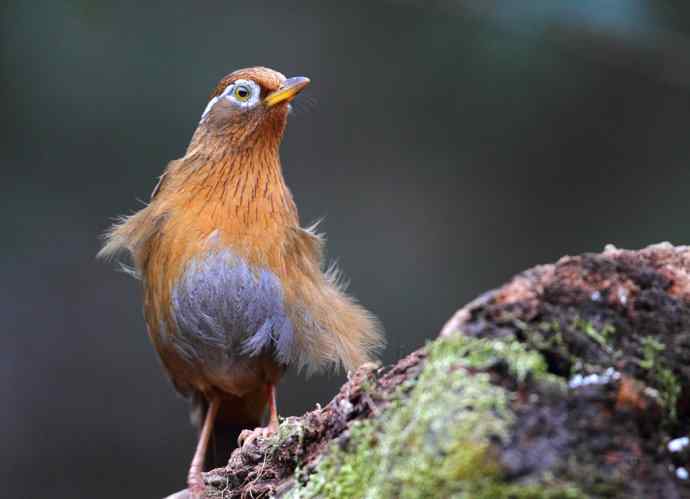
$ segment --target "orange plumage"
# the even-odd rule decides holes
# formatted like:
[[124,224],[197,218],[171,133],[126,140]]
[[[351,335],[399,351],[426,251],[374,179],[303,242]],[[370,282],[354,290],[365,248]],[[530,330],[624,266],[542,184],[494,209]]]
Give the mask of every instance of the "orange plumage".
[[[257,424],[271,400],[271,389],[278,382],[286,366],[292,364],[314,370],[331,365],[352,369],[369,359],[372,352],[382,344],[382,335],[374,317],[348,297],[337,283],[337,272],[322,269],[322,239],[310,229],[301,229],[295,204],[283,177],[278,152],[289,113],[288,103],[309,81],[304,78],[286,79],[282,74],[266,68],[252,68],[233,72],[220,81],[183,158],[171,162],[164,172],[148,206],[112,227],[100,256],[110,256],[127,249],[144,286],[144,311],[150,337],[173,383],[181,393],[205,401],[207,423],[212,425],[215,418],[247,426]],[[202,488],[198,468],[190,471],[190,487],[196,494]]]

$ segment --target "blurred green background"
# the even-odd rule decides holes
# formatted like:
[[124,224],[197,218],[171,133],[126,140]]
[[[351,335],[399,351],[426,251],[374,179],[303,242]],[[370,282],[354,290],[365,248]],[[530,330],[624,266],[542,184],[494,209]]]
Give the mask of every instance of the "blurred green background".
[[[5,344],[0,351],[0,372],[6,409],[0,412],[5,497],[160,497],[183,487],[195,439],[184,401],[177,397],[158,364],[142,321],[139,284],[95,258],[100,236],[114,216],[135,211],[147,197],[166,162],[182,155],[214,84],[226,73],[244,66],[266,65],[289,75],[308,75],[313,81],[291,118],[282,152],[285,173],[306,224],[324,215],[330,256],[340,262],[357,297],[383,319],[389,342],[383,361],[391,362],[432,338],[456,308],[523,269],[570,254],[601,250],[606,243],[633,248],[664,240],[682,244],[690,239],[687,217],[690,174],[690,3],[682,0],[539,0],[521,2],[492,0],[301,2],[100,2],[76,1],[4,2],[0,10],[1,192],[5,233],[0,261],[0,313]],[[298,414],[332,398],[343,376],[291,377],[279,389],[279,407],[283,415]]]

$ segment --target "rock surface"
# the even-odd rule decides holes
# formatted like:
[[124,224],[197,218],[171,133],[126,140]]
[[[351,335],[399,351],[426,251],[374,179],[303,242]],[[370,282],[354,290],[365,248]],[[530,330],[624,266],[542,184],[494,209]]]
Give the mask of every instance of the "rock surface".
[[598,497],[675,498],[690,497],[690,449],[687,438],[690,424],[690,248],[659,244],[636,252],[607,247],[603,253],[562,258],[558,263],[528,270],[497,290],[490,291],[459,311],[445,327],[439,338],[390,367],[362,366],[327,406],[282,421],[278,435],[268,438],[258,437],[234,452],[227,467],[206,473],[206,498],[415,498],[434,497],[481,498],[565,498]]

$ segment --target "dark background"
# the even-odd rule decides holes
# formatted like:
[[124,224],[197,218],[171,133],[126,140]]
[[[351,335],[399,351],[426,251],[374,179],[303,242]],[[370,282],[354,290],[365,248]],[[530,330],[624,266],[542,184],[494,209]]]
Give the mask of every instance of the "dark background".
[[[601,250],[606,243],[635,248],[659,241],[687,242],[690,169],[690,4],[683,0],[549,0],[533,1],[450,0],[434,2],[166,2],[141,8],[138,2],[4,2],[0,9],[1,199],[4,230],[0,260],[0,314],[4,339],[0,353],[2,451],[3,497],[160,497],[183,487],[195,439],[185,405],[164,376],[144,331],[138,283],[95,259],[100,235],[115,215],[133,212],[147,197],[166,162],[182,155],[214,84],[226,73],[244,66],[267,65],[289,75],[308,75],[313,82],[292,116],[282,151],[285,173],[306,224],[324,215],[330,256],[339,260],[357,297],[384,320],[389,342],[383,361],[391,362],[432,338],[457,307],[523,269],[568,254]],[[330,399],[343,378],[323,376],[306,379],[293,375],[280,387],[278,404],[283,415],[298,414]]]

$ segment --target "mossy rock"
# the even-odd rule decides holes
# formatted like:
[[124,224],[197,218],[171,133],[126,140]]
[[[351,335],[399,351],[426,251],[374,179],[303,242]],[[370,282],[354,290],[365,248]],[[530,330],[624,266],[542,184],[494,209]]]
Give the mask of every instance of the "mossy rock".
[[604,253],[563,258],[556,264],[533,268],[460,310],[444,329],[441,337],[390,367],[365,366],[356,373],[327,406],[284,421],[277,436],[259,439],[235,451],[227,468],[207,474],[207,497],[358,498],[562,498],[603,497],[676,498],[689,497],[690,453],[681,440],[670,442],[689,433],[690,409],[690,249],[659,245],[636,252],[608,248]]
[[528,351],[518,341],[476,339],[457,335],[451,338],[440,339],[428,346],[425,364],[419,376],[403,383],[391,397],[385,410],[378,417],[356,422],[322,459],[314,471],[303,478],[303,483],[293,488],[286,496],[291,499],[364,497],[374,499],[386,498],[453,497],[462,498],[529,497],[573,498],[582,496],[576,487],[569,483],[559,483],[551,477],[545,477],[537,483],[521,484],[503,481],[499,446],[508,445],[515,417],[510,405],[516,394],[492,381],[493,372],[497,366],[502,366],[517,380],[525,381],[528,376],[554,385],[556,389],[564,388],[546,372],[546,365],[538,353]]

